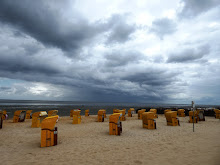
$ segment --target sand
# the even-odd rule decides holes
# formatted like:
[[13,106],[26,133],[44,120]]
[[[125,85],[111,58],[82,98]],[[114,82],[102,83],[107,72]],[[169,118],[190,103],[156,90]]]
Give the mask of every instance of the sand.
[[40,148],[40,128],[31,128],[31,118],[22,123],[12,123],[12,119],[4,121],[2,130],[0,130],[0,164],[14,164],[18,165],[33,164],[72,164],[76,165],[80,164],[97,165],[118,165],[116,164],[125,165],[141,164],[166,165],[172,164],[181,165],[220,165],[220,120],[210,117],[206,117],[206,121],[195,124],[195,132],[192,131],[192,124],[188,122],[188,117],[179,117],[181,126],[167,126],[165,116],[161,115],[156,119],[157,125],[157,130],[149,130],[142,128],[142,121],[137,119],[136,113],[132,118],[127,118],[127,120],[122,122],[123,133],[119,136],[108,135],[109,131],[108,115],[103,123],[96,122],[97,118],[95,115],[87,117],[82,116],[82,123],[74,126],[70,117],[60,117],[59,121],[56,125],[58,128],[58,145],[44,148]]

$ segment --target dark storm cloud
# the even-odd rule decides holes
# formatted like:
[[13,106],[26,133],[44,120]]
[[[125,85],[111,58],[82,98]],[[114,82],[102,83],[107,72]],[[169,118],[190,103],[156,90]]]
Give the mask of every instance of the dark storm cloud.
[[[69,52],[68,55],[76,55],[81,48],[85,45],[91,43],[92,39],[101,33],[105,32],[110,30],[110,34],[108,38],[108,42],[124,42],[129,39],[129,35],[136,29],[132,26],[130,26],[125,23],[125,17],[119,15],[115,15],[110,18],[107,22],[98,21],[94,23],[89,23],[88,20],[80,16],[80,14],[76,12],[72,16],[71,20],[62,14],[64,11],[57,6],[62,4],[51,3],[55,1],[43,1],[45,0],[33,1],[26,0],[20,1],[6,0],[2,0],[0,3],[0,20],[3,22],[8,23],[24,32],[33,37],[44,44],[54,46],[62,49],[65,51]],[[19,35],[23,33],[16,33]]]
[[144,58],[144,55],[139,52],[135,51],[126,51],[116,50],[118,51],[114,51],[105,55],[106,63],[104,64],[108,67],[117,67],[117,66],[119,67],[124,66],[130,63],[138,64],[138,62]]
[[125,80],[131,81],[132,82],[136,82],[142,85],[157,86],[163,86],[170,85],[174,80],[179,73],[175,72],[167,72],[166,70],[162,69],[156,69],[156,70],[149,67],[150,68],[145,69],[145,71],[143,72],[129,75],[123,78]]
[[111,28],[110,33],[107,40],[107,43],[123,43],[129,40],[130,39],[130,35],[136,30],[136,26],[133,24],[127,24],[126,21],[126,15],[122,15],[116,14],[109,19],[109,23],[108,24]]
[[185,17],[189,17],[198,15],[211,9],[212,8],[213,8],[220,5],[220,1],[218,0],[182,0],[184,3],[184,7],[180,14],[180,16]]
[[152,22],[152,25],[150,29],[150,32],[152,32],[159,36],[162,40],[164,36],[167,35],[174,33],[176,30],[176,23],[173,21],[167,18],[160,18],[162,19],[157,19]]
[[168,63],[178,63],[193,62],[197,61],[203,58],[204,56],[209,54],[210,50],[209,46],[208,45],[204,45],[200,47],[199,47],[196,49],[191,48],[183,50],[182,52],[173,54],[170,55],[167,60]]

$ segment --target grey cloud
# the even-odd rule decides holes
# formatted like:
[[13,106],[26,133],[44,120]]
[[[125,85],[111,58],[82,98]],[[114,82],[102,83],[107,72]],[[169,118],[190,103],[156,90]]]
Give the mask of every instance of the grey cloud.
[[[124,16],[114,15],[106,22],[106,20],[102,21],[101,20],[93,23],[89,23],[89,21],[81,16],[80,13],[74,12],[74,18],[68,18],[62,14],[63,10],[59,9],[58,4],[47,1],[40,0],[38,1],[30,1],[26,0],[20,1],[6,0],[2,0],[0,3],[0,20],[5,23],[15,26],[21,31],[33,37],[46,45],[53,46],[61,49],[67,52],[67,55],[72,56],[76,56],[80,51],[83,46],[90,44],[94,38],[104,32],[111,31],[107,42],[124,42],[129,39],[129,35],[136,29],[134,27],[126,24]],[[23,33],[15,33],[15,35],[20,35]],[[63,4],[67,3],[67,1],[64,1]]]
[[162,39],[163,39],[164,36],[167,35],[174,33],[177,29],[176,28],[176,23],[173,21],[167,18],[159,18],[161,19],[157,19],[152,22],[152,25],[150,29],[150,32],[152,32],[159,36],[161,40]]
[[109,67],[119,67],[124,66],[130,63],[137,64],[140,60],[144,59],[144,55],[139,52],[135,51],[126,51],[116,50],[118,51],[114,51],[110,53],[107,53],[105,56],[106,61],[105,64],[105,65]]
[[203,45],[203,46],[196,48],[198,49],[189,48],[182,51],[182,52],[169,55],[168,59],[167,60],[168,63],[177,63],[192,62],[200,60],[202,61],[200,62],[206,62],[201,60],[202,59],[205,55],[209,54],[210,50],[209,46],[207,45]]
[[182,1],[184,4],[183,10],[180,12],[180,16],[183,17],[189,17],[198,15],[207,11],[210,10],[210,9],[220,5],[220,1],[218,0],[182,0]]
[[130,35],[136,30],[136,26],[133,24],[127,24],[126,21],[126,15],[122,15],[116,14],[109,19],[109,21],[108,25],[112,27],[110,31],[110,33],[106,42],[107,44],[118,43],[123,43],[129,40],[130,39]]

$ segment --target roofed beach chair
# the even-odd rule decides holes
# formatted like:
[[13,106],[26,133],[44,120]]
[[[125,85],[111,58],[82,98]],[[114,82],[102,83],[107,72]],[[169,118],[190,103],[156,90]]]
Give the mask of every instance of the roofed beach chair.
[[166,109],[165,111],[164,109],[164,113],[165,115],[167,111],[168,112],[172,110],[170,109]]
[[31,127],[34,128],[39,128],[40,127],[43,120],[47,117],[48,117],[48,115],[46,111],[38,111],[40,112],[36,112],[32,114],[32,123]]
[[58,114],[58,110],[49,110],[48,113],[48,117],[53,116],[59,115]]
[[26,119],[31,119],[33,117],[31,116],[32,110],[27,110],[26,113]]
[[89,115],[89,109],[85,110],[85,116],[88,117]]
[[185,110],[183,109],[178,109],[178,111],[177,112],[179,117],[185,117]]
[[130,108],[128,111],[128,117],[132,117],[132,115],[135,111],[135,109],[134,108]]
[[57,127],[55,127],[56,122],[58,119],[58,115],[55,116],[47,117],[42,121],[41,126],[41,147],[48,147],[57,145]]
[[20,122],[24,122],[25,120],[26,115],[26,111],[24,110],[18,110],[14,112],[13,122],[15,123]]
[[6,110],[1,111],[3,112],[2,119],[3,117],[3,121],[4,120],[8,119],[8,115]]
[[219,109],[215,109],[214,111],[215,113],[215,117],[216,119],[220,119],[220,110]]
[[110,114],[109,121],[109,135],[120,135],[122,132],[122,122],[121,124],[120,118],[122,117],[122,113],[115,113],[111,115]]
[[197,111],[192,112],[194,111],[189,111],[189,123],[194,123],[192,122],[197,123],[199,120],[198,116]]
[[150,109],[149,112],[153,112],[156,119],[157,117],[158,119],[157,110],[158,109]]
[[70,111],[70,117],[73,117],[73,111],[79,110],[81,109],[73,109],[71,110]]
[[204,110],[200,110],[202,109],[198,110],[195,111],[197,111],[198,121],[205,121],[205,117]]
[[98,112],[98,122],[104,122],[104,117],[105,119],[104,115],[105,117],[106,111],[104,109],[100,109]]
[[80,124],[81,122],[81,114],[80,116],[81,110],[77,109],[75,109],[75,111],[74,109],[72,113],[73,115],[73,120],[72,124]]
[[169,111],[165,113],[165,116],[167,121],[167,125],[172,126],[176,126],[180,125],[179,120],[177,117],[177,111]]
[[156,121],[154,120],[155,116],[155,113],[153,112],[145,112],[143,113],[142,114],[142,124],[143,128],[152,129],[156,129]]
[[0,129],[2,129],[3,123],[3,111],[0,111]]
[[138,119],[141,119],[142,121],[142,113],[143,113],[147,110],[145,109],[140,109],[142,110],[138,110]]
[[120,113],[122,113],[122,115],[120,119],[122,120],[120,121],[125,121],[126,119],[126,115],[125,117],[126,113],[126,109],[119,110]]

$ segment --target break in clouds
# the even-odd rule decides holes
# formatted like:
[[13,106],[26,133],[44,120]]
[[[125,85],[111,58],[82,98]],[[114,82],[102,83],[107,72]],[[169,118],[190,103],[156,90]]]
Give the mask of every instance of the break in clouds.
[[0,99],[35,99],[85,101],[149,102],[172,103],[189,103],[193,98],[197,103],[208,104],[219,104],[220,90],[220,38],[220,4],[218,0],[204,0],[200,1],[194,0],[172,0],[168,2],[160,1],[128,1],[112,1],[92,2],[88,0],[60,1],[56,0],[50,1],[44,0],[34,1],[24,0],[20,1],[8,0],[1,0],[0,5]]

